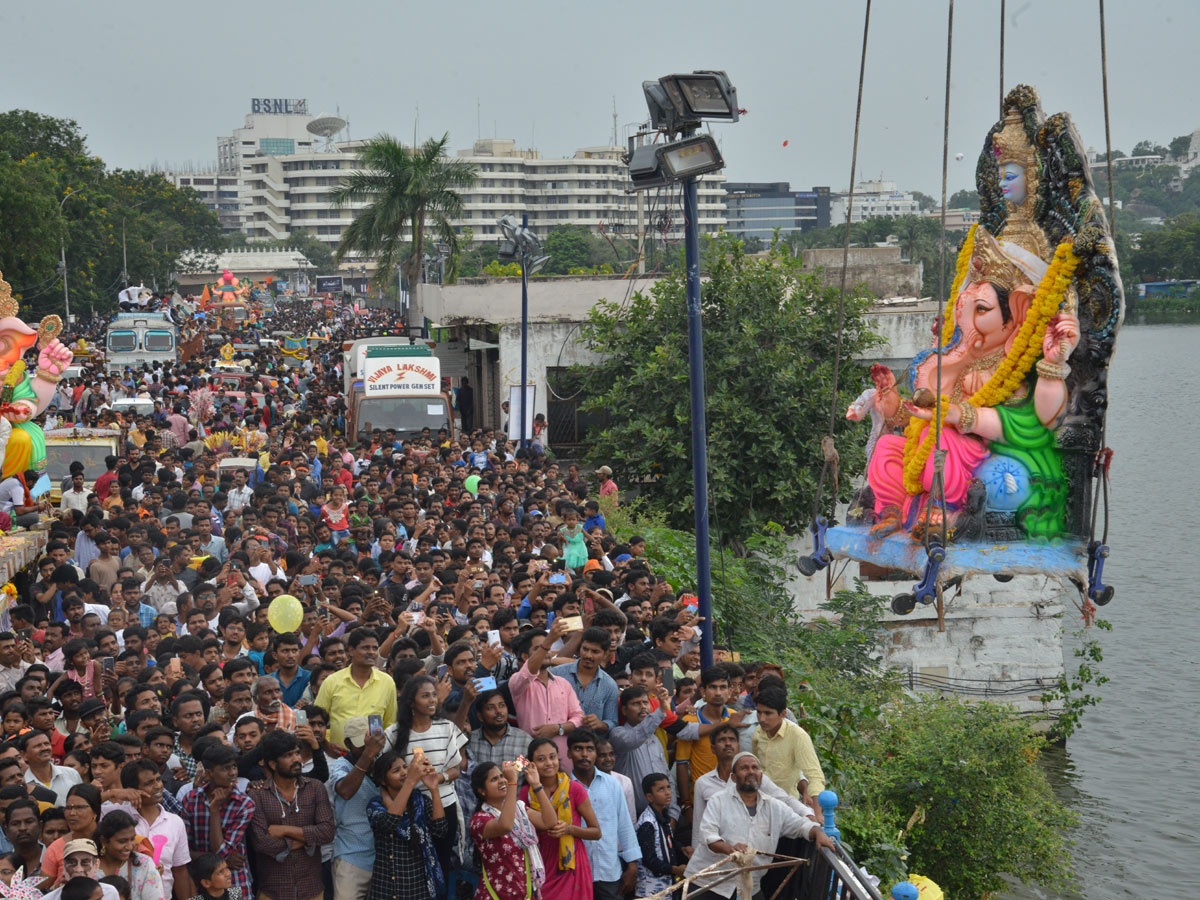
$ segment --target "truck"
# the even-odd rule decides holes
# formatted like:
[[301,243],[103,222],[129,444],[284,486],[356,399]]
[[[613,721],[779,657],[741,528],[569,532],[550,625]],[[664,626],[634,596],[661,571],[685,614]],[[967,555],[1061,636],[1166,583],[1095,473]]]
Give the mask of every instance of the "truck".
[[178,328],[165,311],[119,312],[108,325],[105,340],[105,371],[110,374],[119,374],[127,368],[139,369],[142,365],[150,365],[155,362],[174,363],[179,362],[179,335]]
[[419,436],[426,427],[436,436],[438,430],[445,429],[450,439],[454,439],[454,418],[452,412],[452,397],[442,389],[440,361],[426,344],[415,343],[398,345],[366,346],[363,352],[362,378],[348,377],[348,433],[354,435],[375,430],[395,429],[398,438],[409,439]]
[[71,463],[77,461],[84,464],[85,490],[91,491],[97,478],[108,470],[104,461],[108,455],[117,456],[121,438],[120,429],[73,427],[65,427],[45,431],[46,453],[46,472],[52,483],[50,499],[56,505],[61,498],[61,482],[68,475]]

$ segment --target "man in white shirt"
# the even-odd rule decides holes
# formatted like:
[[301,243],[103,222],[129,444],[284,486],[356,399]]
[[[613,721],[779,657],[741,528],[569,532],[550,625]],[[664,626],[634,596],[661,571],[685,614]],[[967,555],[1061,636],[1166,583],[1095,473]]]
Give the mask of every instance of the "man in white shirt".
[[84,476],[82,472],[72,474],[72,484],[70,489],[63,492],[60,504],[60,510],[75,510],[81,513],[86,513],[88,506],[88,493],[84,488]]
[[0,693],[15,689],[16,682],[23,678],[32,661],[22,659],[22,651],[26,646],[24,642],[18,641],[14,633],[6,631],[0,634]]
[[[692,876],[717,863],[730,854],[754,849],[772,853],[783,837],[803,837],[822,847],[834,849],[834,842],[815,822],[798,814],[780,802],[760,792],[763,775],[758,760],[753,754],[743,752],[734,756],[731,775],[735,788],[733,792],[719,792],[709,800],[703,818],[693,836],[694,852],[685,871],[685,876]],[[738,889],[738,880],[715,875],[694,879],[693,887],[729,899]],[[762,875],[761,870],[752,872],[752,895],[759,893]],[[755,856],[754,864],[770,862],[772,858]]]
[[24,757],[27,767],[24,778],[26,783],[37,783],[55,793],[58,806],[65,806],[69,789],[83,780],[75,769],[54,765],[52,761],[52,751],[50,739],[41,731],[29,731],[18,738],[18,746]]
[[239,469],[234,472],[234,486],[227,494],[227,508],[233,512],[239,511],[249,504],[253,496],[253,490],[248,485],[248,475],[246,469]]
[[[693,822],[702,822],[704,813],[709,801],[718,793],[735,792],[735,785],[732,779],[732,761],[739,751],[739,729],[731,724],[721,724],[708,735],[717,763],[716,767],[695,780],[693,788]],[[780,801],[798,814],[806,818],[812,815],[813,809],[790,795],[777,785],[764,773],[761,779],[760,790],[762,794]]]

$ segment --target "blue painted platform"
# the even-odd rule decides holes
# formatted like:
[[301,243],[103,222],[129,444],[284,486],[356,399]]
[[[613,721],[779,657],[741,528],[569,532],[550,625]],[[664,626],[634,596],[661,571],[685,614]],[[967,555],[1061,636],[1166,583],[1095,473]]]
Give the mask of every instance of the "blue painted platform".
[[[1087,583],[1087,553],[1084,541],[1067,540],[1054,544],[1014,542],[1007,544],[974,543],[950,544],[941,572],[943,578],[979,573],[1016,575],[1027,574],[1074,578]],[[883,538],[871,537],[868,526],[847,525],[829,528],[826,534],[827,547],[835,558],[849,558],[887,568],[902,570],[919,577],[924,571],[927,558],[923,544],[913,540],[910,534],[901,531]]]

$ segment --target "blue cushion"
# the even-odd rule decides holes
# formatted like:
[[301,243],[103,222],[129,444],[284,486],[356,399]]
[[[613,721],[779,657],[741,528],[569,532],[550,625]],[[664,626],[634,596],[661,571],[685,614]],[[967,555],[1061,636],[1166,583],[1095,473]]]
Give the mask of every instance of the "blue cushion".
[[997,511],[1016,511],[1029,497],[1032,491],[1028,469],[1021,463],[1009,457],[993,454],[981,466],[976,474],[983,481],[987,488],[987,509]]

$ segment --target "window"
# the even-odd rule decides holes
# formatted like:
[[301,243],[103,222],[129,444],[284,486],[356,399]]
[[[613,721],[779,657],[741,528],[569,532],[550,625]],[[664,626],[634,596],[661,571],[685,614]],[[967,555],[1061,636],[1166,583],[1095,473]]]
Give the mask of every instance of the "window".
[[112,352],[120,352],[125,353],[137,350],[137,339],[136,334],[132,331],[116,331],[110,333],[108,337],[108,349]]
[[295,154],[295,140],[288,138],[261,138],[258,145],[261,153],[273,156],[286,156]]
[[145,350],[149,352],[168,352],[174,349],[174,337],[170,332],[164,331],[146,331],[144,341]]

